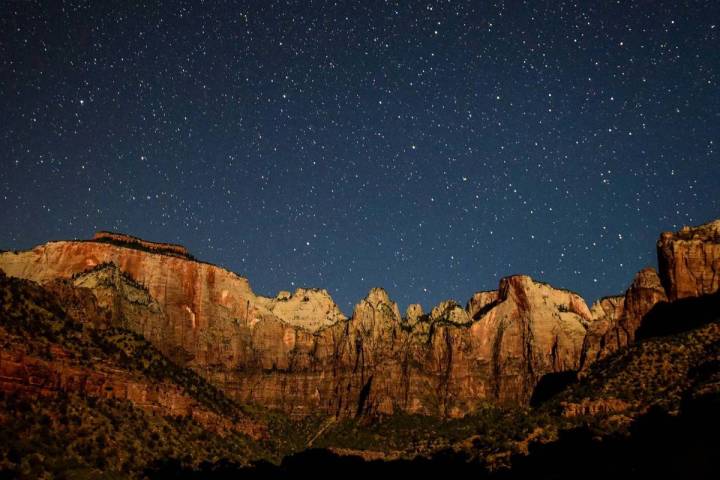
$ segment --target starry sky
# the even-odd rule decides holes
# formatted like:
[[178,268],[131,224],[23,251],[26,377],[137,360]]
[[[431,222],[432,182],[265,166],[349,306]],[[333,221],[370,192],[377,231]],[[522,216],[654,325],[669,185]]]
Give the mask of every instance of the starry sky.
[[624,290],[640,267],[656,265],[655,242],[661,231],[720,218],[720,1],[548,1],[506,2],[454,1],[288,1],[86,2],[5,0],[0,3],[0,249],[25,249],[52,239],[88,238],[98,229],[121,231],[149,239],[185,244],[195,256],[247,276],[256,292],[268,295],[302,286],[327,288],[345,313],[374,286],[383,286],[402,308],[415,301],[427,308],[448,297],[464,303],[474,291],[496,288],[500,277],[520,272],[582,294],[588,301]]

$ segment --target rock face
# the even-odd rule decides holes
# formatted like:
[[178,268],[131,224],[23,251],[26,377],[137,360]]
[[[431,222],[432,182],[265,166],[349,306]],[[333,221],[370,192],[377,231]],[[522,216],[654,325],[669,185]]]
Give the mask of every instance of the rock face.
[[590,325],[583,346],[581,361],[583,367],[587,367],[592,363],[632,343],[643,318],[659,301],[668,301],[657,273],[653,268],[645,268],[638,273],[623,297],[607,297],[595,303],[591,309],[593,321]]
[[592,309],[593,321],[589,326],[587,336],[584,343],[581,363],[584,369],[595,361],[603,358],[615,351],[632,343],[642,320],[658,302],[672,301],[714,293],[720,289],[720,219],[697,227],[684,227],[677,233],[663,232],[657,244],[659,273],[651,268],[644,269],[637,274],[633,282],[623,297],[607,297],[595,303]]
[[304,328],[313,332],[319,329],[347,319],[333,301],[326,289],[296,289],[294,294],[287,292],[281,292],[273,299],[258,297],[258,303],[266,308],[276,316],[288,324]]
[[669,300],[673,301],[681,298],[698,296],[712,293],[720,289],[720,219],[697,227],[685,227],[676,233],[664,232],[657,244],[658,261],[660,276]]
[[464,325],[470,323],[471,319],[466,310],[461,307],[458,303],[453,300],[447,300],[442,302],[431,310],[430,319],[437,322],[442,321],[458,325]]
[[414,325],[418,323],[424,315],[424,312],[422,306],[418,304],[410,304],[406,310],[405,321],[410,325]]
[[0,254],[0,267],[10,275],[41,282],[85,287],[94,294],[97,305],[108,312],[104,321],[139,332],[175,361],[196,371],[239,401],[259,404],[300,416],[316,411],[345,416],[403,411],[456,416],[469,412],[489,400],[512,403],[527,403],[537,380],[546,373],[577,369],[586,326],[592,318],[589,310],[580,296],[539,283],[525,276],[503,278],[498,291],[477,293],[464,309],[452,301],[444,302],[426,316],[418,305],[410,307],[404,320],[397,306],[382,289],[374,289],[355,308],[351,318],[346,320],[326,291],[298,289],[295,293],[283,292],[273,299],[255,295],[247,280],[221,268],[193,260],[186,251],[156,247],[162,245],[114,237],[82,242],[51,242],[26,252]]
[[0,267],[10,275],[37,281],[58,292],[79,317],[87,311],[87,320],[127,328],[143,335],[179,365],[190,367],[240,402],[259,404],[300,416],[316,411],[345,416],[401,411],[456,416],[472,411],[486,401],[526,404],[542,375],[583,368],[632,342],[643,317],[658,302],[717,291],[720,274],[720,221],[663,235],[658,244],[660,275],[650,268],[639,272],[624,296],[603,298],[589,310],[581,297],[519,275],[502,279],[497,291],[477,292],[464,308],[449,299],[425,314],[419,305],[410,305],[404,318],[385,290],[375,288],[357,304],[350,319],[343,315],[326,290],[300,289],[268,298],[254,294],[247,280],[219,267],[197,261],[181,246],[150,242],[119,234],[100,233],[91,241],[47,243],[29,251],[0,253]]
[[179,368],[168,361],[141,336],[111,327],[112,314],[102,307],[90,289],[74,286],[71,281],[57,279],[43,286],[29,281],[8,277],[0,269],[0,394],[29,398],[62,396],[72,394],[88,397],[125,400],[135,407],[155,415],[190,417],[206,428],[222,435],[231,432],[243,432],[256,438],[265,428],[264,424],[251,419],[235,405],[191,371]]
[[590,311],[582,298],[573,292],[555,289],[547,284],[539,283],[526,276],[515,276],[501,279],[497,303],[471,327],[483,350],[489,350],[490,367],[492,372],[490,385],[493,397],[503,401],[528,401],[537,382],[546,373],[578,369],[581,349],[587,326],[591,319]]
[[498,291],[483,291],[481,292],[476,292],[467,303],[466,310],[469,317],[474,320],[480,317],[498,301]]
[[589,326],[583,344],[581,359],[581,367],[586,368],[594,362],[603,358],[622,347],[627,341],[627,336],[623,329],[619,327],[619,323],[624,313],[624,296],[611,296],[602,298],[594,303],[591,308],[592,322]]

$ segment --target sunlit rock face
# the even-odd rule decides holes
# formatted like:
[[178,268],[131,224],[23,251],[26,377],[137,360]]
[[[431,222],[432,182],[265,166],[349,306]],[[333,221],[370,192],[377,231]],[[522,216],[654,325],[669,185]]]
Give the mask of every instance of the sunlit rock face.
[[407,323],[412,326],[417,324],[421,320],[424,315],[423,307],[419,304],[410,304],[406,310],[405,318],[404,318]]
[[497,304],[470,327],[481,343],[481,351],[486,351],[489,359],[491,397],[504,401],[527,403],[540,377],[547,373],[578,369],[581,348],[587,325],[591,318],[589,309],[582,298],[573,292],[557,289],[545,284],[537,282],[526,276],[515,276],[502,279],[499,286]]
[[685,227],[676,233],[668,232],[662,233],[657,243],[659,273],[652,268],[645,268],[637,274],[624,296],[608,297],[600,300],[593,305],[592,312],[593,321],[590,325],[584,344],[581,362],[584,369],[594,362],[632,343],[643,319],[657,303],[715,293],[720,287],[720,219],[697,227]]
[[589,327],[583,346],[581,362],[584,369],[592,363],[607,356],[621,348],[625,347],[634,341],[636,332],[640,326],[643,318],[658,302],[667,301],[667,296],[656,271],[652,268],[646,268],[637,273],[633,281],[624,296],[607,297],[600,300],[593,305],[591,312],[593,320]]
[[720,288],[720,219],[697,227],[685,227],[677,232],[663,232],[657,244],[659,274],[669,300],[698,296],[713,293]]
[[403,411],[436,415],[462,416],[488,401],[526,405],[539,379],[548,373],[582,369],[632,342],[643,318],[658,302],[713,292],[719,288],[720,221],[701,226],[662,235],[658,244],[660,272],[647,268],[638,273],[624,296],[603,298],[589,309],[581,297],[521,275],[502,278],[497,290],[475,293],[464,308],[452,300],[442,302],[426,314],[420,305],[409,306],[404,318],[385,290],[375,288],[355,306],[350,319],[344,316],[325,289],[299,289],[269,298],[256,295],[246,279],[216,266],[194,260],[184,247],[147,241],[119,234],[101,234],[93,240],[50,242],[26,252],[0,252],[0,267],[9,275],[37,281],[56,294],[74,317],[97,325],[123,327],[143,335],[176,363],[193,369],[240,402],[258,404],[300,416],[315,412],[347,416]]
[[356,306],[350,319],[345,318],[325,290],[301,289],[268,298],[255,295],[247,280],[219,267],[196,261],[178,249],[164,250],[153,243],[134,242],[130,247],[114,238],[110,241],[51,242],[26,252],[0,254],[0,267],[9,274],[43,283],[66,283],[92,291],[95,303],[107,312],[103,321],[141,333],[175,361],[192,368],[240,401],[281,409],[299,417],[315,411],[348,416],[401,411],[454,416],[464,415],[487,401],[527,403],[536,382],[545,373],[578,368],[583,337],[592,314],[579,296],[521,276],[503,278],[497,291],[476,293],[464,309],[454,301],[442,302],[426,316],[419,305],[411,306],[403,319],[397,306],[383,289],[373,289]]
[[596,361],[603,358],[627,344],[628,337],[625,331],[619,327],[619,323],[624,314],[625,295],[605,297],[595,302],[590,309],[593,320],[589,325],[583,345],[581,360],[581,365],[584,369]]
[[274,298],[258,297],[258,303],[266,308],[281,320],[291,325],[300,327],[313,332],[325,327],[347,319],[334,302],[327,290],[299,288],[293,293],[282,291]]
[[477,319],[496,303],[498,299],[498,291],[481,291],[474,294],[468,302],[466,306],[467,315],[472,319]]

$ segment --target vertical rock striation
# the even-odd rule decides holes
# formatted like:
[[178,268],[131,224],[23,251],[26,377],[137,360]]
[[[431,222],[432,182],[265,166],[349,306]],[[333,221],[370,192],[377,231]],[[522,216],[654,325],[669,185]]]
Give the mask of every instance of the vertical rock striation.
[[636,332],[640,326],[643,318],[658,302],[667,301],[667,297],[661,283],[657,272],[652,268],[646,268],[637,273],[633,281],[624,296],[607,297],[600,300],[594,304],[591,311],[593,320],[589,327],[583,345],[581,360],[582,368],[586,368],[592,363],[605,357],[621,348],[625,347],[634,341]]
[[670,301],[688,297],[693,297],[712,293],[720,289],[720,219],[709,223],[695,227],[684,227],[678,232],[663,232],[657,244],[658,262],[661,280]]

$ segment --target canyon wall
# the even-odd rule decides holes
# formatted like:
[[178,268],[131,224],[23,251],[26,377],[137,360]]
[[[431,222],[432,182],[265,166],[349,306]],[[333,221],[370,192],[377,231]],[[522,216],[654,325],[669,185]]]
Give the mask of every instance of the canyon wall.
[[49,288],[73,288],[91,292],[104,316],[86,321],[126,328],[143,335],[176,363],[191,368],[240,402],[280,409],[296,417],[316,412],[345,416],[402,411],[436,415],[461,416],[489,401],[525,405],[543,374],[584,368],[631,342],[645,314],[658,302],[717,290],[719,221],[675,234],[664,234],[658,244],[659,270],[643,269],[623,296],[603,298],[590,310],[580,296],[519,275],[503,278],[497,291],[475,293],[464,308],[454,301],[445,301],[426,314],[418,304],[409,306],[405,318],[383,289],[374,289],[356,305],[351,318],[346,318],[325,290],[301,289],[269,298],[256,295],[245,278],[172,249],[164,251],[153,242],[137,241],[129,246],[116,239],[50,242],[25,252],[1,252],[0,267],[9,275],[44,283]]
[[720,287],[720,219],[697,227],[683,227],[679,232],[663,232],[657,243],[658,271],[652,268],[645,268],[637,274],[624,296],[606,297],[595,303],[592,308],[593,321],[590,325],[584,342],[580,368],[585,369],[595,361],[606,357],[619,349],[627,346],[635,340],[635,335],[646,315],[658,304],[715,293]]

